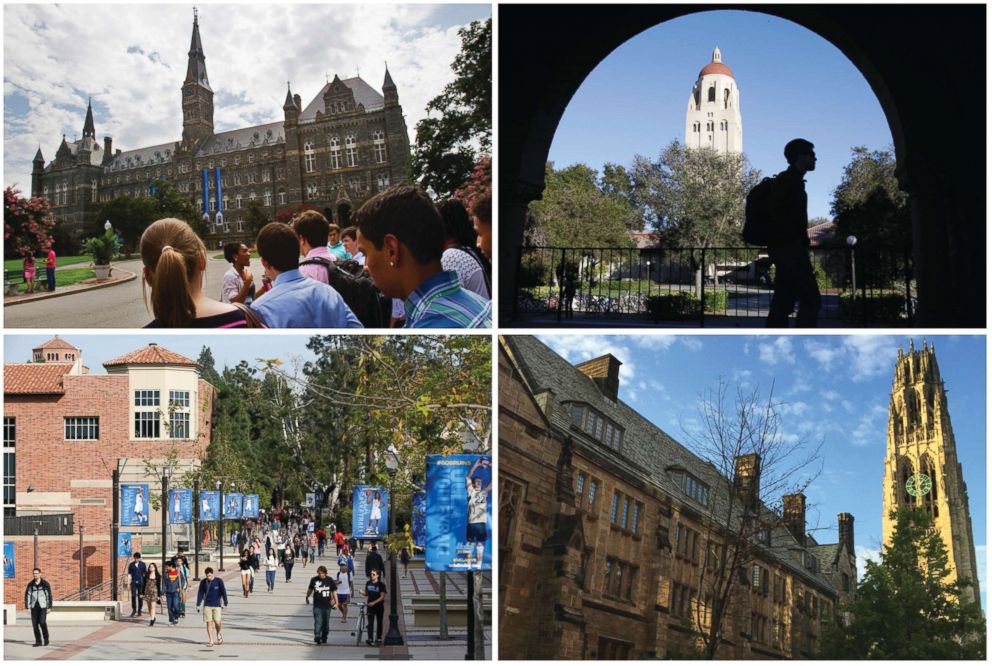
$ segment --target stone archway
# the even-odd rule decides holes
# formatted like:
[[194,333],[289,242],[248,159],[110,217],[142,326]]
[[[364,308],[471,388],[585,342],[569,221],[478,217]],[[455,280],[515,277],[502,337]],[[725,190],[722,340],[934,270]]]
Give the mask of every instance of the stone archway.
[[917,325],[925,326],[985,327],[985,6],[945,6],[767,5],[683,6],[548,6],[500,5],[499,202],[500,317],[505,323],[510,316],[527,206],[543,192],[545,165],[556,128],[570,99],[591,71],[614,49],[647,28],[687,14],[716,9],[759,11],[787,19],[811,30],[836,46],[864,76],[880,103],[892,133],[901,188],[909,194],[913,228],[913,253],[919,299]]

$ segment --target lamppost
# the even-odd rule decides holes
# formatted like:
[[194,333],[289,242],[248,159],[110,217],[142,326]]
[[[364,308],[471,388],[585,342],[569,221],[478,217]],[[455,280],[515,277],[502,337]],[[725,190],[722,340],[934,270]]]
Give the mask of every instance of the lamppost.
[[108,231],[112,229],[111,221],[110,223],[109,219],[105,221],[104,230]]
[[219,480],[215,484],[219,497],[219,504],[218,508],[219,514],[218,518],[219,522],[218,538],[219,544],[219,563],[218,572],[224,572],[223,560],[224,556],[224,509],[223,482]]
[[[390,547],[390,614],[389,619],[390,625],[384,640],[383,644],[387,646],[398,646],[403,645],[404,641],[399,629],[397,606],[397,593],[398,587],[396,569],[396,561],[394,549]],[[385,462],[390,479],[389,506],[389,533],[393,534],[394,530],[395,514],[393,509],[394,485],[395,477],[399,467],[399,460],[398,453],[392,444],[387,450]]]
[[[476,615],[475,600],[475,574],[470,570],[466,572],[467,587],[466,591],[467,597],[467,640],[465,660],[475,660],[476,645],[475,626]],[[474,422],[468,421],[459,434],[463,450],[468,453],[474,453],[478,448],[479,442],[473,431]]]
[[854,247],[858,241],[855,235],[851,235],[847,237],[846,241],[850,249],[851,255],[852,287],[852,306],[856,296],[856,282],[855,259]]

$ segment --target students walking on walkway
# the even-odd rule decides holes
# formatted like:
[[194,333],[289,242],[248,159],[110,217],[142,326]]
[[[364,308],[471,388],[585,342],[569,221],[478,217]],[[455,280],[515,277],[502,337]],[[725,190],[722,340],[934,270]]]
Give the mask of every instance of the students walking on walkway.
[[28,583],[24,598],[25,608],[31,612],[32,627],[34,632],[35,640],[34,646],[49,645],[49,633],[47,625],[47,612],[52,606],[53,597],[50,584],[42,578],[40,569],[36,567],[33,571],[32,581]]
[[150,619],[149,625],[154,626],[156,620],[157,610],[157,605],[162,594],[162,578],[159,572],[156,564],[152,563],[149,566],[143,589],[143,595],[149,611]]
[[314,622],[314,643],[319,644],[326,643],[329,631],[329,622],[331,609],[338,607],[338,597],[334,580],[327,576],[327,568],[322,565],[317,568],[317,575],[310,580],[306,595],[305,602],[309,604],[311,595],[314,596],[313,610]]
[[387,595],[387,589],[385,583],[380,580],[381,574],[379,569],[371,569],[370,574],[370,580],[365,583],[361,593],[368,598],[367,608],[368,634],[367,645],[373,645],[373,632],[375,636],[375,644],[380,644],[383,630],[384,605]]
[[274,591],[275,582],[278,565],[278,559],[274,550],[270,548],[265,561],[266,575],[267,591],[271,593]]
[[174,625],[178,624],[180,613],[180,597],[182,586],[182,578],[180,570],[181,564],[181,560],[178,566],[174,564],[169,567],[163,580],[168,614],[168,620],[170,625]]
[[204,608],[204,616],[208,637],[208,647],[212,647],[214,643],[213,629],[216,631],[217,643],[222,645],[224,641],[221,632],[222,626],[221,605],[226,608],[228,604],[228,599],[226,590],[223,580],[214,576],[214,570],[208,566],[205,570],[205,577],[200,583],[197,596],[197,610],[199,614],[201,603]]

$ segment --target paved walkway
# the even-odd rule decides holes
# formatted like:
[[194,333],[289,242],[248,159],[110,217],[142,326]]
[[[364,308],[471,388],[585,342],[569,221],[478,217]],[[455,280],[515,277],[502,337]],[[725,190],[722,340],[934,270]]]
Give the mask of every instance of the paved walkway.
[[[464,655],[464,630],[451,632],[457,640],[435,641],[418,630],[409,635],[405,628],[413,626],[412,615],[401,613],[401,630],[408,639],[405,646],[375,648],[356,644],[354,608],[350,608],[348,623],[342,623],[339,611],[332,611],[328,642],[324,645],[314,645],[312,607],[303,603],[309,579],[316,574],[316,565],[302,566],[302,560],[298,560],[289,583],[280,568],[274,593],[266,592],[264,574],[255,581],[255,592],[246,599],[242,596],[239,573],[230,569],[222,575],[228,591],[229,607],[223,611],[223,644],[208,648],[204,617],[195,613],[195,593],[187,604],[187,614],[178,626],[169,626],[165,612],[158,614],[155,627],[149,626],[147,615],[131,620],[129,601],[124,601],[124,619],[118,622],[50,622],[51,645],[35,648],[29,613],[19,609],[16,625],[4,627],[4,659],[46,659],[127,660],[144,659],[169,660],[231,659],[270,660],[461,659]],[[332,551],[317,561],[332,570],[336,560]],[[364,582],[364,551],[356,556],[356,570]],[[491,634],[487,631],[487,658],[490,654]],[[400,601],[408,586],[402,584]],[[388,629],[388,601],[385,621]]]

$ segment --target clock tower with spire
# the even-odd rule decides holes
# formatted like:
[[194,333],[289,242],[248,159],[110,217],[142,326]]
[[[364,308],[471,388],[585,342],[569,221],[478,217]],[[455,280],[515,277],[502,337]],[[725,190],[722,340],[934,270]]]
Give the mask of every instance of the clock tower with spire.
[[190,50],[188,54],[188,64],[186,76],[182,89],[183,131],[182,139],[183,147],[193,150],[214,133],[213,116],[213,92],[207,77],[205,59],[198,26],[198,17],[194,7],[194,19]]
[[979,604],[978,572],[967,490],[957,457],[955,440],[948,411],[947,395],[941,378],[933,344],[928,347],[924,339],[923,350],[915,350],[911,340],[908,354],[899,348],[890,402],[885,467],[883,483],[883,538],[886,544],[890,544],[895,525],[889,514],[896,509],[913,506],[922,508],[930,515],[947,548],[950,572],[960,578],[968,578],[974,583],[965,595]]

